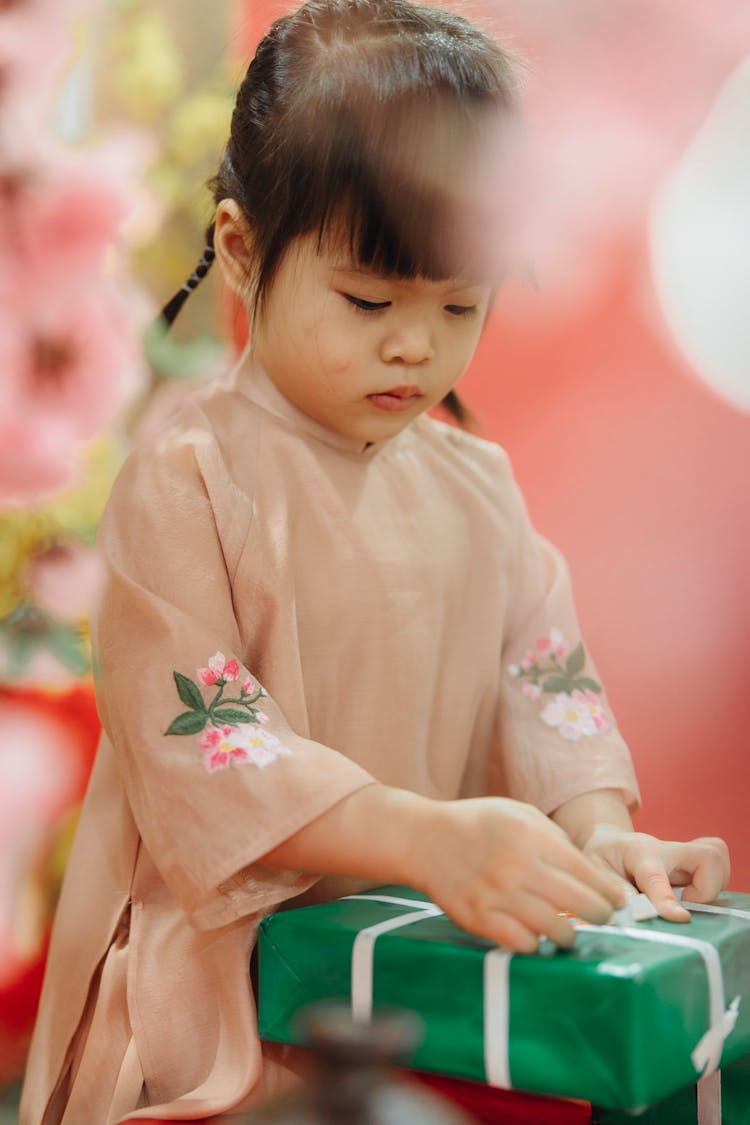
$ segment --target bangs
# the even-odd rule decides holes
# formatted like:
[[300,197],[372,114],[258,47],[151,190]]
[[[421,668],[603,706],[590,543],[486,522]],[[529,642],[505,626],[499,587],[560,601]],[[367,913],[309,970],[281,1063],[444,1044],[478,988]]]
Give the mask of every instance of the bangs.
[[411,278],[421,276],[435,281],[459,276],[484,281],[492,271],[478,221],[475,183],[483,144],[475,110],[472,116],[454,105],[434,105],[379,106],[378,116],[366,128],[334,126],[326,138],[319,137],[315,167],[307,182],[312,190],[304,203],[310,231],[317,232],[318,244],[335,243],[347,249],[354,265],[382,274]]
[[261,303],[282,256],[293,239],[314,233],[320,246],[333,244],[348,253],[353,264],[385,275],[440,280],[457,277],[493,284],[503,269],[492,259],[477,188],[483,154],[496,138],[499,118],[515,106],[513,89],[484,42],[474,58],[465,41],[455,45],[433,34],[415,44],[396,37],[355,44],[339,43],[286,77],[296,93],[283,118],[283,140],[277,134],[271,147],[257,156],[274,164],[276,172],[275,222],[256,225],[259,255],[256,296]]

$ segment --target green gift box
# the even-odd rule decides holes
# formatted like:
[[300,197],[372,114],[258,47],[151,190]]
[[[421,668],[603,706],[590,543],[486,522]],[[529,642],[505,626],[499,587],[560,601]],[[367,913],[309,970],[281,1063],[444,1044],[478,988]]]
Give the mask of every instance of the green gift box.
[[636,1117],[626,1112],[615,1110],[594,1110],[593,1125],[701,1125],[705,1119],[720,1121],[722,1125],[750,1125],[750,1054],[722,1067],[719,1073],[718,1101],[721,1109],[710,1102],[700,1110],[698,1086],[686,1088],[645,1110],[643,1114]]
[[298,1010],[313,1001],[347,999],[356,1018],[368,1020],[374,1008],[398,1006],[418,1013],[424,1022],[424,1039],[410,1062],[417,1069],[550,1095],[583,1099],[601,1107],[635,1113],[695,1084],[700,1075],[750,1053],[750,1005],[738,1002],[750,988],[750,897],[724,893],[717,902],[720,911],[691,905],[692,921],[683,925],[655,919],[626,926],[578,926],[574,948],[562,951],[544,940],[535,955],[512,954],[463,931],[419,893],[405,887],[388,887],[327,903],[273,914],[262,920],[259,939],[259,1026],[262,1039],[302,1045],[294,1017]]

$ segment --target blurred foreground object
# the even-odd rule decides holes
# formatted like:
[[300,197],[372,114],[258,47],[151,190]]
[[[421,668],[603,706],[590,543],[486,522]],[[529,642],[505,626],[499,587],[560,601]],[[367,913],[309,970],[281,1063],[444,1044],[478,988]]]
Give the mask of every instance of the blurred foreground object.
[[299,1016],[303,1036],[315,1050],[311,1058],[311,1078],[299,1093],[287,1095],[248,1116],[229,1118],[237,1125],[469,1125],[472,1119],[411,1080],[396,1076],[390,1065],[409,1057],[421,1037],[419,1020],[404,1013],[394,1012],[379,1015],[370,1025],[353,1022],[347,1005],[315,1005]]
[[731,404],[750,414],[750,55],[725,85],[712,111],[654,201],[651,220],[651,254],[655,285],[669,326],[698,375]]
[[[509,33],[532,63],[524,101],[525,126],[509,154],[502,142],[489,155],[486,186],[492,200],[500,197],[508,218],[489,236],[502,239],[497,253],[531,262],[540,288],[540,301],[528,305],[525,318],[530,331],[536,331],[540,315],[563,322],[574,313],[591,305],[610,281],[619,252],[641,226],[653,194],[690,142],[728,76],[750,49],[750,7],[745,0],[718,0],[710,5],[701,0],[565,0],[474,0],[499,31]],[[524,315],[524,302],[519,302],[518,315]]]

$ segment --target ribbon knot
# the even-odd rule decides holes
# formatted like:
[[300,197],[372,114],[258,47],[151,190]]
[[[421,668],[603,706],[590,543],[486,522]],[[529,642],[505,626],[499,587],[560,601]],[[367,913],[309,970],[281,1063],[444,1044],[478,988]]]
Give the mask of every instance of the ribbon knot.
[[691,1060],[697,1072],[701,1075],[712,1062],[716,1066],[716,1060],[720,1059],[723,1044],[725,1040],[733,1030],[737,1020],[739,1007],[741,999],[738,994],[733,1000],[720,1019],[707,1030],[691,1053]]

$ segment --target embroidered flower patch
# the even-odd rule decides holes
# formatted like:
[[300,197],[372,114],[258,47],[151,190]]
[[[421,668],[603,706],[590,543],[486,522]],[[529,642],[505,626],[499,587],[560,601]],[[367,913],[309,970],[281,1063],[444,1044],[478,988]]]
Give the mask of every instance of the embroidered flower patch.
[[524,695],[533,700],[543,700],[547,696],[540,716],[543,722],[556,729],[563,738],[573,741],[609,730],[610,724],[599,697],[602,691],[601,685],[590,677],[581,674],[586,662],[585,647],[580,642],[570,653],[570,646],[559,629],[553,627],[548,635],[538,639],[534,649],[529,649],[519,663],[510,665],[507,669],[511,675],[523,681],[521,688]]
[[238,681],[240,670],[237,660],[226,661],[223,653],[217,652],[207,662],[207,666],[197,670],[197,678],[201,685],[217,689],[212,700],[207,705],[196,682],[175,670],[173,674],[178,694],[188,709],[174,719],[166,731],[165,735],[199,735],[198,742],[204,754],[204,765],[209,773],[228,768],[233,764],[250,763],[262,769],[280,756],[292,754],[275,736],[262,729],[269,717],[255,705],[268,694],[249,677],[241,684],[239,696],[230,697],[223,695],[227,684]]

